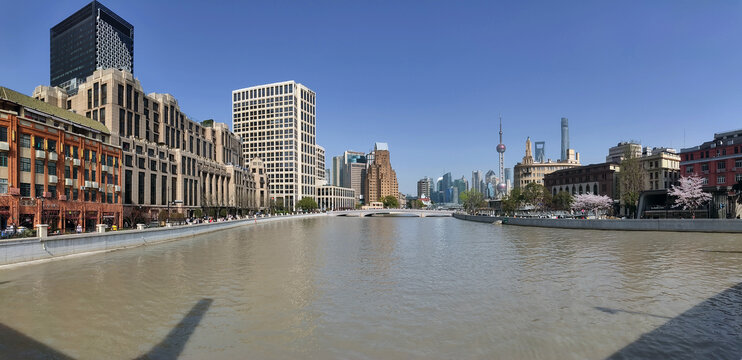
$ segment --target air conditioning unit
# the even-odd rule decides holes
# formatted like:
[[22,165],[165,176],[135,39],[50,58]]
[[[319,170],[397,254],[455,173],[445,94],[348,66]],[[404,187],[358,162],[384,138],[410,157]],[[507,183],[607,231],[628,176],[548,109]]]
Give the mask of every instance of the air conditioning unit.
[[98,187],[98,182],[91,182],[91,183],[90,187],[94,188],[98,188],[99,186]]
[[46,158],[46,152],[43,150],[37,150],[39,149],[35,150],[35,157],[38,158]]
[[48,182],[54,184],[56,184],[58,181],[58,177],[55,175],[49,175],[48,178]]
[[1,141],[0,144],[0,151],[9,151],[9,143],[4,141]]
[[49,155],[48,160],[53,161],[57,161],[58,159],[58,154],[54,152],[50,152]]
[[65,185],[66,187],[70,187],[73,186],[73,181],[75,180],[67,178],[66,180],[65,178]]
[[80,166],[81,164],[81,160],[79,159],[73,159],[72,162],[73,162],[73,166]]
[[119,185],[115,185],[114,188],[115,192],[121,192],[121,187]]
[[101,172],[108,172],[110,171],[109,166],[105,165],[101,165]]
[[90,188],[94,187],[93,184],[93,182],[89,181],[84,181],[84,185],[83,188]]

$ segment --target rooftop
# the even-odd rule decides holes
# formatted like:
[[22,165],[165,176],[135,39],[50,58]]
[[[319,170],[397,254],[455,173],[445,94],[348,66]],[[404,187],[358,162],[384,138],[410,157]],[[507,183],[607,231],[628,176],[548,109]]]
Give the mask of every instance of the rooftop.
[[110,132],[104,124],[94,120],[42,101],[4,87],[0,86],[0,98],[20,105],[24,107],[66,120],[84,127],[106,134],[110,134]]

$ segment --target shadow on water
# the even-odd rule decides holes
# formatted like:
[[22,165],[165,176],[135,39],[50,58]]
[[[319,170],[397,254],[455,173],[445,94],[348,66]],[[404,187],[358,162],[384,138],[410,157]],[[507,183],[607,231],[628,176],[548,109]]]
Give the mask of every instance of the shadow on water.
[[658,315],[642,312],[638,312],[625,310],[608,308],[604,307],[595,307],[595,309],[604,312],[611,314],[624,313],[638,315],[648,316],[652,317],[668,319],[673,319],[670,317]]
[[[204,298],[197,302],[183,318],[167,335],[160,343],[156,345],[148,352],[136,359],[177,359],[183,350],[186,344],[212,303],[212,299]],[[74,358],[29,337],[22,333],[3,324],[0,324],[0,359],[46,359],[65,360]]]
[[73,358],[67,355],[29,337],[22,333],[3,324],[0,324],[0,357],[7,359],[55,359],[64,360]]
[[[742,282],[702,302],[650,332],[642,335],[639,339],[613,354],[607,359],[738,359],[742,358]],[[613,314],[624,311],[607,309]],[[606,308],[595,308],[601,311]],[[640,314],[632,312],[625,313]]]
[[213,299],[205,298],[198,301],[183,318],[167,335],[160,343],[156,345],[148,352],[137,359],[177,359],[181,352],[203,317],[213,302]]

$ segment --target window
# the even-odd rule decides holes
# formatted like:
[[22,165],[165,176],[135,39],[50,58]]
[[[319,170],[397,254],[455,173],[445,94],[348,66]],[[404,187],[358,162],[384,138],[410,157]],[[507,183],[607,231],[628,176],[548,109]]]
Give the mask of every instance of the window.
[[31,146],[31,139],[29,134],[23,134],[23,132],[20,136],[20,147],[25,148],[30,148]]
[[70,178],[71,173],[70,168],[70,166],[66,165],[64,167],[64,177],[66,178]]
[[47,165],[48,171],[48,175],[56,175],[57,173],[57,167],[56,162],[50,161]]
[[0,154],[0,167],[7,167],[8,165],[8,160],[7,153],[3,152],[1,153]]
[[7,132],[8,128],[6,127],[0,127],[0,141],[7,142]]
[[0,194],[4,194],[8,193],[8,179],[0,179]]
[[132,86],[129,84],[127,84],[126,87],[126,107],[127,109],[131,109],[132,107]]
[[717,179],[717,184],[725,184],[726,181],[725,176],[718,176]]
[[79,192],[77,188],[73,188],[72,193],[72,200],[76,200],[75,201],[79,199]]
[[35,191],[34,196],[38,198],[41,197],[43,197],[44,189],[44,185],[42,184],[36,184],[35,187]]
[[720,161],[718,162],[717,163],[717,170],[722,170],[726,169],[726,162],[724,161]]
[[72,171],[73,171],[72,176],[74,180],[78,179],[78,168],[73,168]]
[[56,140],[47,140],[47,150],[50,152],[55,153],[57,152],[56,145]]
[[88,89],[87,92],[87,109],[91,109],[92,107],[92,97],[93,99],[92,93],[92,89]]
[[120,109],[119,112],[119,134],[120,136],[124,136],[125,134],[125,119],[126,113],[124,109]]
[[101,89],[100,87],[101,95],[101,99],[100,104],[102,105],[106,105],[107,103],[107,84],[101,84]]
[[124,104],[124,89],[123,85],[119,84],[117,87],[117,103],[119,106],[123,106]]
[[31,195],[31,187],[30,183],[20,183],[20,194],[21,196],[30,197]]
[[709,168],[708,163],[703,163],[705,164],[701,164],[701,171],[709,172]]
[[735,168],[742,168],[742,159],[736,159],[735,162]]
[[21,157],[19,163],[20,171],[25,172],[30,172],[31,170],[31,162],[30,158]]
[[739,182],[742,181],[742,174],[736,174],[735,177],[735,182]]
[[138,180],[139,184],[138,189],[138,203],[140,204],[144,204],[145,186],[145,173],[143,172],[139,172],[138,175]]
[[53,185],[50,184],[48,187],[48,190],[50,194],[50,198],[55,199],[57,198],[57,187]]
[[94,83],[93,86],[93,96],[94,94],[93,101],[93,107],[98,107],[99,101],[99,83]]
[[137,159],[138,161],[138,167],[141,169],[145,169],[146,167],[145,163],[145,159],[142,157],[141,157]]

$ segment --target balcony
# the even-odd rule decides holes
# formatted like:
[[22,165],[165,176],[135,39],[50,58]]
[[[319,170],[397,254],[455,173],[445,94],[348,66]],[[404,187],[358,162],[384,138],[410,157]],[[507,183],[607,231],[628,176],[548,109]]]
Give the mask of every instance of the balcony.
[[57,161],[58,159],[58,154],[55,152],[49,152],[49,155],[48,160],[51,161]]
[[44,150],[36,149],[34,153],[36,158],[46,158],[46,152]]
[[55,175],[49,175],[48,178],[48,182],[52,184],[54,184],[58,183],[58,177]]
[[73,186],[73,181],[75,180],[67,178],[69,179],[65,179],[65,187],[69,187]]
[[9,143],[4,141],[0,141],[0,151],[9,151]]
[[82,160],[74,158],[76,159],[72,159],[73,166],[79,166],[81,165],[81,161]]

